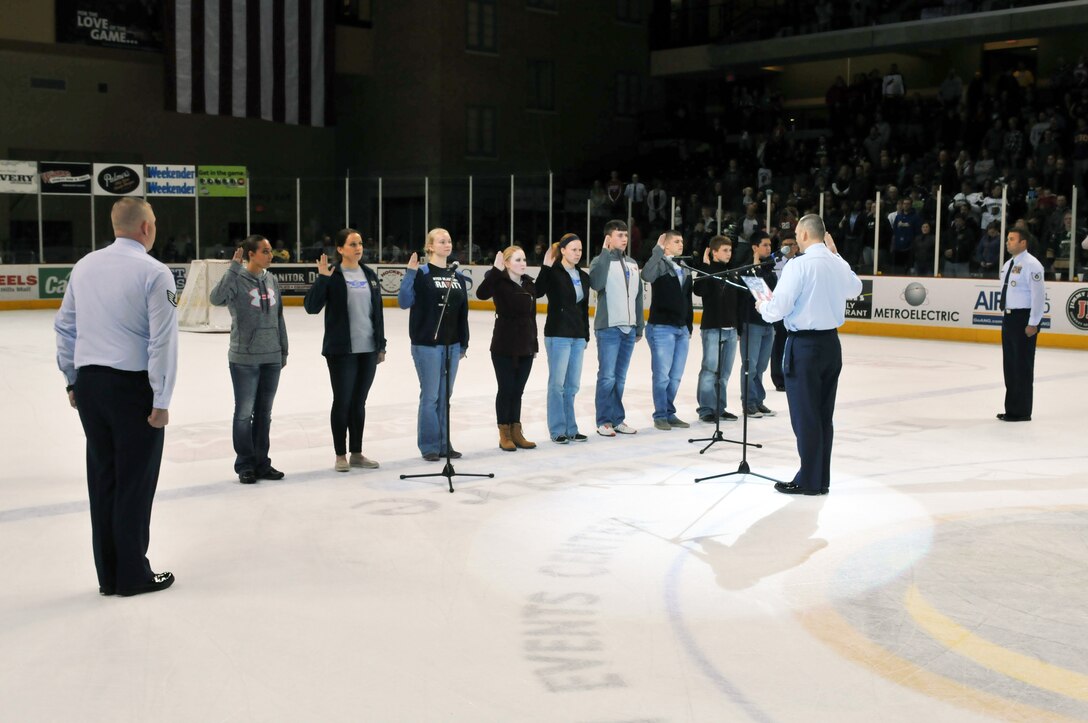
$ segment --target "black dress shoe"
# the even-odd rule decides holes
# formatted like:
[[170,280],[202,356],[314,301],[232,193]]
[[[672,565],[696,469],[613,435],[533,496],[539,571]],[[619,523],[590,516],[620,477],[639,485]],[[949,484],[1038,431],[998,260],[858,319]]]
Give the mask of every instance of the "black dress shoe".
[[463,455],[459,452],[455,450],[451,449],[449,453],[450,459],[460,459]]
[[254,472],[250,470],[245,470],[238,474],[240,484],[254,484],[257,482],[257,478]]
[[783,385],[776,385],[774,389],[778,392],[785,392],[787,388]]
[[715,415],[711,414],[704,414],[699,417],[700,421],[707,423],[715,423],[716,419]]
[[267,470],[259,474],[257,478],[265,480],[280,480],[286,477],[284,473],[270,466]]
[[435,452],[427,453],[421,456],[426,461],[433,462],[438,462],[441,458],[439,454]]
[[105,596],[111,596],[116,594],[115,588],[111,587],[100,586],[99,591],[100,595]]
[[999,420],[1007,422],[1016,422],[1031,421],[1031,416],[1012,415],[1003,413],[1000,413],[995,416]]
[[815,496],[827,494],[828,490],[811,490],[800,486],[793,482],[777,482],[774,486],[775,490],[784,494]]
[[170,572],[155,574],[150,581],[138,587],[127,590],[118,590],[116,594],[122,596],[132,596],[140,594],[159,591],[168,588],[174,583],[175,579],[174,575]]

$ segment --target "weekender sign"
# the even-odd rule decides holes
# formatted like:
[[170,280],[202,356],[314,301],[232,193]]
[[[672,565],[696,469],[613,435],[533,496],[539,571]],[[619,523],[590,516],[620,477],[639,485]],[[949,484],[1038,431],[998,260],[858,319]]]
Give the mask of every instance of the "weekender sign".
[[207,197],[244,197],[248,194],[246,190],[247,180],[245,166],[199,166],[197,170],[197,190],[200,196]]
[[92,168],[90,163],[39,162],[38,167],[42,194],[73,194],[86,195],[91,193]]
[[189,165],[156,165],[145,165],[145,190],[147,196],[166,196],[193,197],[196,193],[196,167]]
[[115,196],[143,196],[143,188],[142,167],[136,165],[95,163],[93,167],[95,182],[93,188],[94,195]]
[[0,193],[37,193],[38,187],[37,164],[32,161],[22,161],[0,160]]

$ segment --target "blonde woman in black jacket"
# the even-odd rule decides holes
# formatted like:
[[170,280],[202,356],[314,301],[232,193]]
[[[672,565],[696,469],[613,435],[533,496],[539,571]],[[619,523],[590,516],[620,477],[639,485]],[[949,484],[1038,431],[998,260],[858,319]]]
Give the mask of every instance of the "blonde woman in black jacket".
[[521,423],[522,395],[538,349],[536,315],[536,300],[541,295],[531,277],[525,274],[527,265],[525,252],[519,246],[512,246],[496,254],[493,268],[489,269],[477,289],[477,297],[483,300],[494,299],[496,310],[495,325],[490,349],[497,380],[496,413],[500,439],[499,446],[506,451],[535,448],[536,444],[527,440],[523,435]]
[[547,418],[551,440],[558,444],[586,441],[587,437],[579,432],[574,411],[574,399],[580,387],[583,357],[589,338],[588,304],[589,300],[589,275],[578,266],[583,252],[582,240],[575,234],[567,233],[551,247],[545,257],[536,285],[538,293],[547,295],[548,305],[544,334],[549,370],[547,394]]

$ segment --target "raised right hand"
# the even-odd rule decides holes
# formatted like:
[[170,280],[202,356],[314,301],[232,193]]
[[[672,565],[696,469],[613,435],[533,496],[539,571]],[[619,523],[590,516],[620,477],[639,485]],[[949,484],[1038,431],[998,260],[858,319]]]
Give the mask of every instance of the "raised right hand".
[[413,252],[409,258],[407,264],[407,269],[415,271],[418,270],[420,265],[418,255],[417,253]]
[[243,248],[240,246],[236,249],[232,259],[233,262],[241,264],[243,261]]
[[542,261],[543,265],[549,267],[553,266],[553,265],[556,260],[557,251],[555,246],[549,246],[547,252],[546,252]]
[[327,276],[332,276],[332,269],[328,262],[328,258],[326,254],[323,253],[320,257],[317,263],[317,268],[320,275]]
[[709,265],[711,257],[711,248],[708,246],[704,251],[703,257],[703,261],[704,265]]

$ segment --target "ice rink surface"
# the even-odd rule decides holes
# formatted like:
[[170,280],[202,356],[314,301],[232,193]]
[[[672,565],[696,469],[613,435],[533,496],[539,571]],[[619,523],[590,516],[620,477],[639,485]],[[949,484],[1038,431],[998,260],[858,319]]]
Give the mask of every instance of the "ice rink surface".
[[[386,309],[390,351],[369,398],[364,453],[382,463],[379,470],[335,474],[328,421],[331,392],[320,348],[322,320],[287,308],[291,353],[274,407],[272,457],[287,479],[242,487],[232,472],[227,335],[181,334],[181,362],[152,524],[151,565],[178,577],[169,592],[127,598],[99,597],[91,553],[81,428],[55,365],[51,310],[0,313],[0,378],[3,388],[0,543],[0,721],[875,721],[1084,720],[1088,716],[1088,499],[1084,352],[1039,348],[1036,363],[1034,422],[1010,425],[994,420],[1004,397],[997,346],[844,335],[831,494],[824,498],[777,495],[765,479],[736,476],[693,484],[694,478],[738,469],[740,446],[719,443],[705,453],[688,439],[710,434],[693,412],[700,343],[694,337],[677,408],[691,430],[656,431],[652,428],[648,347],[638,345],[624,395],[635,436],[606,439],[592,434],[596,346],[588,348],[577,409],[587,444],[550,444],[545,425],[546,359],[538,357],[526,394],[523,423],[537,450],[506,453],[497,448],[489,312],[472,312],[472,343],[455,385],[453,438],[457,472],[494,472],[494,479],[458,478],[450,495],[443,479],[401,480],[398,475],[440,471],[441,465],[422,461],[415,445],[416,379],[408,348],[406,311]],[[751,420],[749,462],[755,472],[788,481],[798,463],[784,394],[771,392],[767,403],[779,416]],[[738,412],[739,370],[730,383],[730,409]],[[726,438],[740,439],[741,424],[725,423]]]

